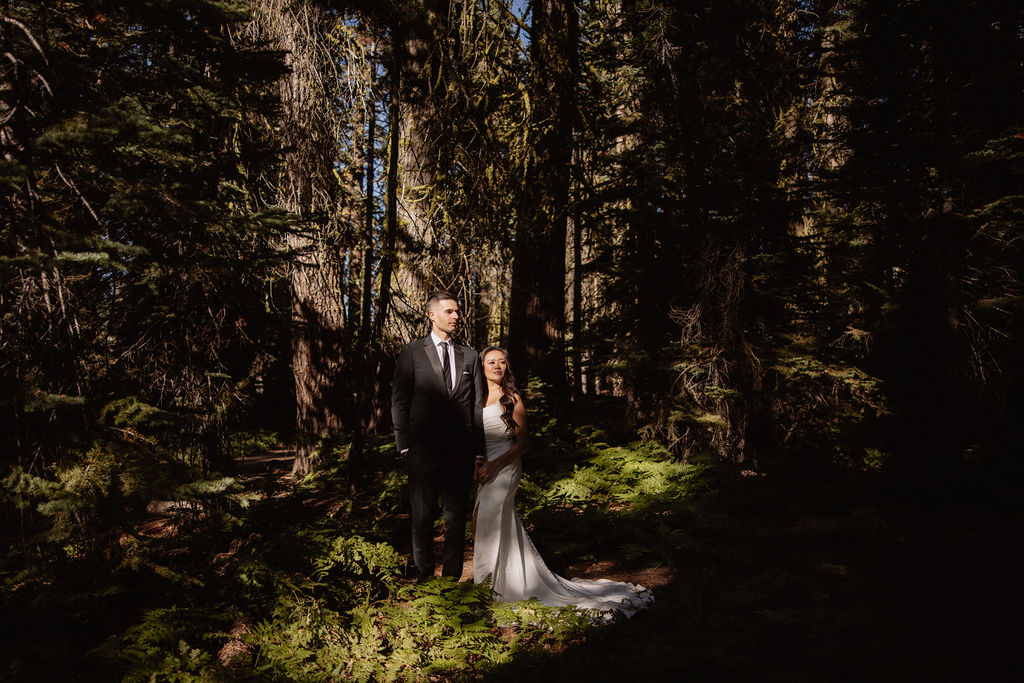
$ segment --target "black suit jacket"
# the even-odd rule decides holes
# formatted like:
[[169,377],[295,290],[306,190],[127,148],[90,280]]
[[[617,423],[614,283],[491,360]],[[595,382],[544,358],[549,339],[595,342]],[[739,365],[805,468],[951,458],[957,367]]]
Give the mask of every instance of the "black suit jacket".
[[455,363],[452,369],[456,385],[450,393],[443,381],[441,363],[430,335],[405,345],[397,361],[392,391],[392,417],[398,451],[408,450],[427,461],[451,460],[471,463],[474,457],[484,453],[482,419],[481,370],[477,352],[470,347],[454,344]]

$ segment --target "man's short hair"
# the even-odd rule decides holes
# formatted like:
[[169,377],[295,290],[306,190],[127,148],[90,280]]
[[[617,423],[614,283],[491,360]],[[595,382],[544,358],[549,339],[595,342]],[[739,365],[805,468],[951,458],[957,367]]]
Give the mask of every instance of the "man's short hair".
[[445,300],[453,300],[458,302],[457,296],[446,290],[435,290],[428,296],[426,304],[426,310],[429,311],[434,303]]

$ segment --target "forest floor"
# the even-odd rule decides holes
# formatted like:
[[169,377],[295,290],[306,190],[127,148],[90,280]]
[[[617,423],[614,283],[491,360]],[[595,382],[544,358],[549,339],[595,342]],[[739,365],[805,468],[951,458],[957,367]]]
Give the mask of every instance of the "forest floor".
[[[839,471],[763,476],[710,466],[687,470],[659,495],[640,491],[630,498],[628,476],[607,463],[608,452],[626,464],[644,460],[644,451],[610,447],[569,452],[555,448],[528,457],[519,508],[534,542],[551,569],[562,576],[630,581],[653,589],[657,604],[635,616],[565,636],[497,633],[488,647],[504,648],[504,661],[467,659],[470,668],[415,677],[425,680],[553,680],[874,681],[907,680],[972,681],[1019,680],[1024,664],[1017,628],[1024,606],[1024,563],[1020,551],[1024,518],[1024,478],[1018,462],[964,462],[952,470],[913,477]],[[319,538],[356,533],[394,547],[407,563],[398,584],[414,590],[408,569],[409,523],[400,464],[382,444],[367,470],[368,485],[353,496],[341,468],[310,483],[295,482],[287,452],[277,451],[246,458],[237,469],[235,496],[249,500],[246,512],[230,523],[163,512],[146,514],[119,542],[132,550],[115,570],[56,569],[14,585],[5,598],[5,632],[0,651],[6,680],[293,680],[285,668],[263,669],[272,652],[256,655],[243,634],[268,628],[273,621],[295,622],[297,611],[270,618],[271,595],[311,593],[330,589],[310,572]],[[306,658],[304,680],[344,680],[347,676],[316,672],[313,653]],[[233,645],[250,664],[238,669],[225,653]],[[167,622],[153,634],[143,629],[152,614]],[[471,544],[462,580],[471,582]]]
[[[1020,550],[1024,529],[1024,483],[1019,466],[991,468],[985,463],[967,463],[960,471],[924,474],[914,483],[860,473],[840,472],[781,480],[747,472],[682,509],[668,505],[652,515],[664,522],[655,535],[636,527],[651,521],[652,514],[608,520],[618,534],[593,533],[578,507],[533,513],[527,529],[555,572],[570,577],[627,581],[653,589],[658,603],[651,612],[597,631],[571,645],[549,641],[487,676],[511,681],[534,675],[556,680],[625,680],[639,674],[647,680],[693,679],[783,681],[937,680],[974,681],[1018,680],[1024,673],[1024,648],[1019,648],[1016,625],[1024,612],[1024,559]],[[391,543],[408,559],[409,514],[401,511],[390,520]],[[286,486],[292,461],[274,453],[248,462],[265,477],[275,467]],[[659,539],[665,544],[623,552],[610,538]],[[472,542],[467,545],[462,581],[472,581]],[[339,501],[326,498],[312,504],[328,510]],[[439,566],[443,532],[439,525],[435,543]]]

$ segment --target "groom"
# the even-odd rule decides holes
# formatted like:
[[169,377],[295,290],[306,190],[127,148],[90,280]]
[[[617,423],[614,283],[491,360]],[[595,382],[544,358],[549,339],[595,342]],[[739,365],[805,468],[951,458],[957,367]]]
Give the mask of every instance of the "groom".
[[397,447],[407,462],[412,513],[412,552],[418,580],[423,580],[434,575],[433,527],[438,511],[437,500],[441,498],[445,524],[442,574],[458,579],[462,573],[468,498],[475,458],[483,455],[482,406],[478,355],[473,349],[458,344],[452,339],[460,320],[459,305],[454,295],[446,291],[435,291],[427,299],[427,316],[431,324],[430,335],[405,345],[397,361],[392,391],[392,415]]

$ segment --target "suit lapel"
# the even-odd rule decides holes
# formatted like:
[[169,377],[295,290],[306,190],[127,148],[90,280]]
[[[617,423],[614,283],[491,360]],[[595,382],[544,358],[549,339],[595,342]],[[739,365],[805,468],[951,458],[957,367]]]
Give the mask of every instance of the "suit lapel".
[[444,388],[447,395],[448,390],[443,379],[442,369],[440,363],[439,355],[436,348],[433,343],[432,338],[429,336],[423,340],[423,350],[427,357],[439,386]]

